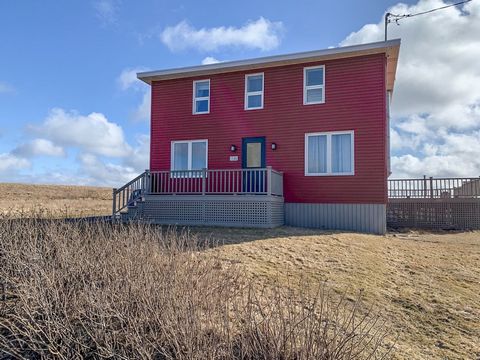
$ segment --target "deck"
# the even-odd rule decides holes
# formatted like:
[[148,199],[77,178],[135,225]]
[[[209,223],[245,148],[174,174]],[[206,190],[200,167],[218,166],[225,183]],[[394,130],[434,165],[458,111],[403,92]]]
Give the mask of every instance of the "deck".
[[113,191],[113,206],[112,213],[114,220],[121,212],[123,218],[129,220],[137,220],[160,224],[229,226],[250,227],[273,227],[284,224],[283,173],[268,167],[252,169],[208,169],[183,171],[146,171],[122,187]]
[[460,230],[470,229],[471,230],[480,229],[480,177],[462,178],[436,178],[423,176],[423,178],[413,179],[393,179],[388,182],[388,193],[387,222],[390,227],[421,228],[439,230],[453,229]]

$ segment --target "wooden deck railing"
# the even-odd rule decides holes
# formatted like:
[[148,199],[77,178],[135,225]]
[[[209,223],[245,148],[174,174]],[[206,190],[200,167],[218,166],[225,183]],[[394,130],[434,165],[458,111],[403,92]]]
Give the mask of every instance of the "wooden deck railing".
[[147,170],[123,186],[117,189],[113,189],[113,195],[112,214],[113,218],[128,206],[133,204],[143,196],[148,194],[155,195],[239,195],[243,194],[283,196],[283,173],[269,167],[256,169],[214,169],[167,171],[151,171]]
[[167,171],[151,171],[149,174],[149,194],[175,195],[188,194],[206,195],[217,194],[247,194],[270,195],[283,196],[283,173],[274,170],[270,167],[266,168],[252,169],[214,169]]
[[425,199],[429,198],[434,199],[465,198],[480,198],[480,177],[474,178],[436,178],[423,176],[423,178],[411,179],[396,179],[388,180],[388,197],[392,199]]
[[137,200],[145,193],[148,186],[148,171],[144,172],[118,189],[114,188],[113,191],[112,215],[113,217],[129,205],[133,204]]

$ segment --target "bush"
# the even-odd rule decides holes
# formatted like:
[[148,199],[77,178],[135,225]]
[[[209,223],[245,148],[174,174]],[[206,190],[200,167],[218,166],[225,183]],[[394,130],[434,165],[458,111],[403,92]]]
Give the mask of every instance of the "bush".
[[382,341],[387,333],[378,316],[361,306],[360,298],[352,301],[344,297],[337,298],[322,284],[313,294],[307,287],[301,292],[275,287],[260,286],[243,276],[241,268],[223,262],[208,250],[210,244],[202,243],[188,232],[139,224],[121,224],[74,222],[33,218],[14,219],[2,218],[0,222],[0,352],[0,358],[35,358],[205,359],[349,359],[387,356],[391,349]]

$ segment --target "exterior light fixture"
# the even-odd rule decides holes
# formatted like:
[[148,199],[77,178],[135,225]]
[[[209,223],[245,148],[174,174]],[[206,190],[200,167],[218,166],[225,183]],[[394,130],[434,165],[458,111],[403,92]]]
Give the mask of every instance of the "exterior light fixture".
[[235,152],[237,149],[236,145],[233,145],[233,143],[230,147],[230,151],[233,152]]
[[277,144],[273,142],[272,144],[271,142],[271,148],[272,150],[276,150],[277,148]]

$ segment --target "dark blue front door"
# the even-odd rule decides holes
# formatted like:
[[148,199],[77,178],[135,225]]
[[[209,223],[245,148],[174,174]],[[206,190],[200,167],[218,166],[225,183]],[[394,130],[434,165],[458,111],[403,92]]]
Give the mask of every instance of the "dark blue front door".
[[253,137],[249,138],[243,138],[242,143],[242,168],[248,170],[243,173],[243,192],[262,192],[266,191],[266,173],[263,171],[254,170],[257,169],[262,169],[266,167],[265,158],[265,137]]

